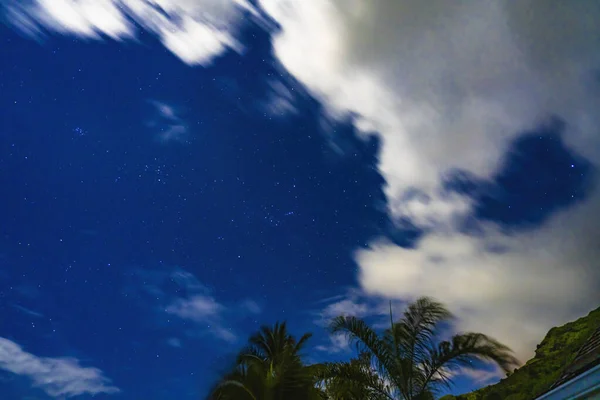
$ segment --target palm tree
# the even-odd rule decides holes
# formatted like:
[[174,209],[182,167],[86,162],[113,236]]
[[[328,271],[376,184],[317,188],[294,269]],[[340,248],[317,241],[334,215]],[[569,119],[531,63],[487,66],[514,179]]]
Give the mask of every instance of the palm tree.
[[227,400],[231,399],[240,400],[297,400],[323,399],[324,395],[321,389],[315,386],[317,382],[315,376],[318,366],[308,366],[303,363],[301,355],[301,350],[312,335],[306,332],[298,341],[289,333],[285,322],[277,323],[272,327],[264,326],[256,333],[250,337],[248,344],[238,355],[235,367],[216,386],[209,395],[209,400]]
[[481,333],[463,333],[455,335],[447,341],[437,341],[440,325],[453,319],[451,313],[440,303],[430,298],[422,297],[409,305],[399,321],[393,322],[390,303],[390,318],[391,326],[380,335],[359,318],[339,316],[331,322],[330,328],[331,334],[344,333],[356,344],[361,355],[359,359],[348,362],[328,363],[322,366],[319,372],[319,377],[326,387],[334,389],[328,392],[332,399],[344,399],[429,400],[439,393],[442,388],[450,386],[452,374],[462,367],[469,367],[474,360],[494,362],[506,372],[518,364],[510,349],[497,341]]

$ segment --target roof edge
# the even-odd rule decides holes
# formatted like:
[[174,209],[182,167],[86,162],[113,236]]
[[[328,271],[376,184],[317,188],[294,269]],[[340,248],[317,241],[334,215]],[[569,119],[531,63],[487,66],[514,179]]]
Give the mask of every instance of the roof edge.
[[[559,400],[567,398],[572,399],[577,399],[584,395],[592,393],[596,391],[600,391],[600,363],[592,368],[584,372],[565,382],[561,385],[538,397],[534,400]],[[592,383],[590,387],[590,382]]]

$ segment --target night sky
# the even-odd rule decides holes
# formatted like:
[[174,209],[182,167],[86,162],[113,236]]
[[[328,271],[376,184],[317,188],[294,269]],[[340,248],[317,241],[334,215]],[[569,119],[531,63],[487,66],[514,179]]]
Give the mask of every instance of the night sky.
[[[136,38],[112,37],[99,27],[95,38],[31,15],[27,24],[15,16],[29,12],[3,1],[4,24],[0,26],[0,397],[8,399],[62,399],[67,397],[124,400],[201,399],[250,334],[261,325],[286,319],[293,333],[314,332],[308,361],[347,359],[351,354],[344,344],[328,336],[322,322],[335,314],[348,312],[377,321],[390,298],[398,308],[418,294],[439,297],[472,328],[485,329],[467,320],[490,310],[522,326],[526,313],[511,314],[500,293],[489,302],[502,309],[470,309],[471,301],[431,284],[420,286],[389,274],[389,286],[379,285],[378,264],[394,262],[393,271],[419,267],[420,261],[393,261],[407,252],[419,252],[427,238],[493,238],[483,246],[490,255],[514,264],[510,280],[522,272],[528,288],[540,276],[540,292],[567,281],[556,297],[582,289],[554,313],[555,297],[518,297],[529,289],[507,295],[530,303],[529,311],[552,316],[523,328],[523,349],[503,331],[484,331],[510,344],[521,355],[529,356],[550,326],[578,317],[600,304],[592,256],[600,247],[585,223],[597,219],[596,167],[600,146],[595,120],[588,124],[587,141],[573,139],[571,113],[551,103],[544,117],[516,123],[489,158],[489,172],[464,164],[462,154],[482,152],[475,141],[448,158],[457,162],[435,166],[436,184],[419,186],[419,178],[392,185],[392,173],[382,155],[390,134],[362,128],[359,108],[335,113],[326,94],[297,73],[274,48],[274,37],[286,27],[277,17],[261,23],[246,10],[237,15],[235,37],[240,46],[226,47],[206,60],[192,62],[161,42],[156,30],[128,14]],[[512,244],[524,236],[540,258],[551,257],[553,243],[568,243],[567,255],[586,254],[571,265],[533,267],[510,253]],[[426,210],[441,202],[452,205],[462,203],[450,214],[433,212],[423,221],[412,207],[416,201]],[[467,374],[457,379],[456,394],[496,380],[492,372],[485,382]],[[433,246],[438,268],[455,254],[443,246]],[[462,278],[466,287],[478,284],[470,271]],[[503,276],[497,282],[500,292],[512,282]],[[444,152],[444,143],[434,141],[427,145]],[[427,280],[436,280],[427,265]],[[588,86],[598,95],[598,82]],[[419,294],[403,289],[411,284]],[[505,265],[491,260],[494,269]],[[574,219],[584,225],[567,225]]]

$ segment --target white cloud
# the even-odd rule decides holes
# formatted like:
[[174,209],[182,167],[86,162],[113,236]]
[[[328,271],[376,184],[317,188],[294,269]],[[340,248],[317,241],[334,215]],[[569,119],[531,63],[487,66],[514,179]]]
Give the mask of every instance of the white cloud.
[[209,318],[217,316],[224,308],[221,304],[217,303],[214,299],[208,296],[199,295],[195,295],[188,298],[178,298],[165,308],[165,312],[175,315],[183,319],[187,319],[196,322],[203,322]]
[[[261,4],[283,26],[274,43],[277,56],[287,69],[335,112],[353,111],[362,116],[361,126],[379,131],[384,142],[380,167],[388,182],[388,193],[392,199],[401,195],[405,188],[413,185],[430,190],[436,186],[440,173],[451,167],[464,168],[486,176],[494,171],[509,139],[521,129],[531,126],[549,113],[559,112],[579,128],[585,128],[596,107],[585,75],[598,59],[594,52],[595,40],[600,30],[589,15],[600,11],[600,6],[584,2],[587,6],[550,5],[544,1],[508,2],[447,2],[439,0],[425,4],[417,0],[387,0],[375,2],[334,0],[330,1],[310,0],[301,2],[262,0]],[[594,132],[574,130],[570,140],[584,150]],[[565,39],[553,33],[554,26],[564,26],[571,34]],[[573,54],[573,41],[582,52]]]
[[221,54],[227,47],[236,48],[240,47],[228,33],[219,30],[213,27],[197,21],[190,17],[184,16],[178,30],[174,31],[171,27],[162,28],[160,32],[164,45],[187,64],[207,64],[216,55]]
[[72,33],[82,37],[99,38],[100,33],[116,39],[131,36],[133,27],[126,19],[117,3],[110,0],[85,0],[76,2],[69,0],[39,0],[36,7],[32,8],[30,16],[34,18],[47,27],[62,33]]
[[455,193],[451,193],[441,194],[442,190],[437,190],[430,194],[415,192],[406,192],[404,196],[400,196],[389,199],[389,208],[391,215],[398,219],[402,218],[406,218],[413,224],[421,229],[452,230],[456,223],[471,213],[473,205],[471,199],[465,196]]
[[131,20],[159,38],[165,47],[186,63],[192,65],[208,65],[213,59],[227,49],[242,50],[242,46],[235,38],[239,22],[244,12],[256,15],[254,8],[245,0],[89,0],[34,0],[30,3],[24,4],[18,1],[9,2],[7,15],[11,22],[25,33],[34,36],[39,36],[43,29],[90,39],[100,39],[104,36],[117,40],[134,40],[137,35],[136,27]]
[[172,337],[167,340],[167,344],[172,347],[179,348],[183,347],[182,346],[181,340],[177,338]]
[[[600,254],[597,239],[600,234],[600,228],[590,222],[590,216],[600,212],[600,202],[597,196],[579,208],[556,215],[543,229],[508,236],[490,224],[485,235],[469,236],[457,233],[433,233],[425,237],[415,249],[404,249],[385,242],[374,244],[372,249],[358,252],[357,260],[360,265],[359,283],[368,293],[406,299],[414,299],[425,294],[433,296],[444,302],[459,318],[459,329],[478,331],[493,335],[513,348],[523,362],[528,359],[549,328],[577,317],[597,306],[600,300],[597,288],[600,273],[593,267]],[[500,246],[507,250],[500,252],[489,252],[489,245]]]
[[0,369],[31,379],[34,385],[45,391],[49,396],[57,398],[68,398],[85,394],[94,395],[103,393],[108,394],[119,393],[119,389],[111,384],[110,380],[106,378],[101,370],[91,367],[82,367],[77,359],[71,358],[56,358],[40,357],[25,351],[16,343],[5,338],[0,338]]
[[350,339],[348,335],[342,333],[338,333],[328,336],[329,343],[326,345],[320,345],[315,347],[318,351],[322,351],[330,354],[334,354],[344,352],[349,352],[351,349],[350,345],[351,345]]
[[328,304],[320,313],[320,323],[327,324],[332,319],[339,316],[354,316],[360,318],[362,318],[372,314],[373,310],[369,305],[352,296],[347,297],[349,298],[344,298],[338,301]]
[[[440,177],[450,169],[460,168],[487,179],[496,171],[511,139],[524,130],[534,127],[551,115],[558,115],[567,121],[566,144],[596,164],[600,163],[599,122],[600,91],[597,72],[600,62],[597,39],[600,35],[600,3],[592,1],[568,2],[538,0],[512,1],[484,1],[354,0],[306,1],[263,0],[259,2],[282,27],[274,40],[275,54],[285,67],[336,115],[352,112],[360,116],[357,126],[365,132],[377,131],[382,141],[379,167],[388,184],[386,188],[391,215],[407,217],[430,233],[415,249],[404,249],[385,242],[376,242],[371,249],[357,252],[356,259],[360,266],[360,286],[369,293],[409,300],[422,295],[431,295],[445,302],[460,318],[458,328],[485,331],[512,346],[524,361],[551,326],[575,318],[600,302],[595,286],[600,280],[592,268],[598,257],[598,229],[589,222],[600,209],[600,196],[596,194],[584,204],[561,213],[536,231],[511,235],[491,223],[482,237],[469,237],[459,232],[454,219],[472,213],[472,206],[466,197],[441,197]],[[487,244],[499,242],[509,247],[505,253],[486,251]],[[407,189],[416,189],[425,196],[406,197]]]

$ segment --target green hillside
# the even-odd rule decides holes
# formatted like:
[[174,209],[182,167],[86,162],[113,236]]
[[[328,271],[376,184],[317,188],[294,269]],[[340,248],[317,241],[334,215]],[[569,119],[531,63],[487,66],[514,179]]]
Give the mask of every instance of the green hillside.
[[559,327],[552,328],[543,340],[537,347],[534,358],[495,385],[491,385],[473,392],[457,396],[445,396],[440,400],[531,400],[551,386],[553,382],[557,380],[568,363],[572,361],[579,349],[596,328],[600,326],[600,308],[590,312],[587,316]]

